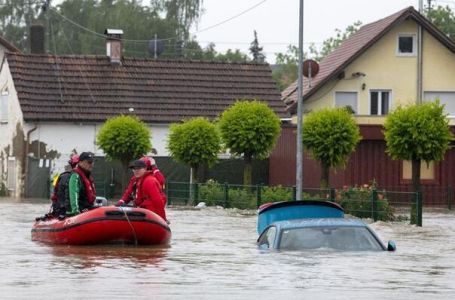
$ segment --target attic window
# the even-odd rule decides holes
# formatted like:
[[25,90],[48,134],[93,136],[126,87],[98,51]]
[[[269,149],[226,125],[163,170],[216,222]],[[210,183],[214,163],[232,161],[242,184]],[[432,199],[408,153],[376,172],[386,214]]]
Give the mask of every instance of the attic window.
[[400,56],[415,56],[416,54],[416,36],[413,34],[401,34],[398,36],[397,45],[397,55]]

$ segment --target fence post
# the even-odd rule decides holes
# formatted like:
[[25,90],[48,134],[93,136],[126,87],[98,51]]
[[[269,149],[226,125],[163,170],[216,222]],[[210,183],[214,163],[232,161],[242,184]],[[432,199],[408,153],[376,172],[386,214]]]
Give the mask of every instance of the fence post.
[[448,186],[448,192],[447,190],[448,196],[448,209],[451,210],[452,208],[453,195],[453,191],[452,186]]
[[331,202],[335,202],[336,198],[336,192],[335,188],[330,188],[330,200]]
[[416,206],[417,212],[417,226],[422,227],[422,194],[421,192],[417,192],[417,208]]
[[194,198],[193,205],[197,205],[199,203],[198,194],[198,183],[193,183],[194,188],[193,190],[194,194]]
[[228,192],[229,188],[228,184],[226,181],[224,184],[224,208],[228,208],[229,194]]
[[372,216],[374,221],[376,221],[378,220],[378,216],[377,205],[378,196],[376,188],[373,188],[372,191]]
[[259,205],[260,207],[262,200],[261,202],[262,198],[261,200],[261,194],[262,184],[257,184],[256,187],[256,192],[257,208],[259,208]]
[[293,186],[292,188],[293,200],[296,201],[297,199],[296,200],[297,196],[297,191],[296,186]]

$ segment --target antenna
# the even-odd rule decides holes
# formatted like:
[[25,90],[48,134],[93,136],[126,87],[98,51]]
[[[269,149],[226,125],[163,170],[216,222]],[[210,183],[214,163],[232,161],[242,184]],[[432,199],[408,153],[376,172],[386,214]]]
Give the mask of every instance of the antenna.
[[155,59],[161,54],[164,52],[164,44],[163,40],[158,39],[156,33],[154,39],[150,40],[148,44],[148,48],[149,54],[155,58]]

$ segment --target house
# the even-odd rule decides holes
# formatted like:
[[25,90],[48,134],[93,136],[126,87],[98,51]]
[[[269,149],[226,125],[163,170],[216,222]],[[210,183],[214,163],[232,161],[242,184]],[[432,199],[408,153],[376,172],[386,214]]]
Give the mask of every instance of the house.
[[[49,169],[62,169],[72,152],[91,151],[98,155],[104,155],[95,143],[97,133],[105,120],[121,114],[137,116],[151,127],[152,145],[157,156],[167,156],[166,141],[170,124],[180,122],[184,119],[201,116],[213,119],[238,99],[255,99],[266,102],[280,117],[287,118],[288,114],[272,79],[270,67],[266,64],[216,62],[210,61],[170,60],[122,57],[121,30],[106,30],[107,56],[83,56],[79,55],[63,56],[44,54],[25,54],[14,52],[7,52],[0,73],[0,85],[3,101],[7,103],[1,111],[3,118],[0,128],[0,165],[9,166],[1,168],[2,181],[12,195],[19,196],[24,194],[24,187],[29,191],[45,184],[36,185],[33,178],[49,177]],[[44,170],[43,174],[36,170]]]
[[[395,106],[411,103],[440,100],[445,106],[451,127],[455,125],[455,43],[439,30],[427,19],[412,7],[408,7],[392,15],[362,27],[319,63],[319,72],[312,80],[310,88],[307,77],[303,83],[303,112],[325,107],[339,107],[350,106],[353,110],[363,138],[355,152],[350,158],[346,170],[339,170],[331,175],[331,186],[363,184],[373,180],[383,187],[409,186],[411,176],[410,163],[405,161],[392,161],[385,152],[385,143],[382,130],[385,117]],[[282,141],[270,158],[270,184],[295,185],[295,173],[281,172],[295,165],[295,126],[283,130]],[[455,158],[455,150],[451,149],[447,154],[445,160],[438,163],[422,164],[422,183],[428,187],[446,187],[455,184],[455,168],[450,167]],[[307,156],[304,161],[303,187],[319,187],[319,166]],[[295,117],[297,108],[297,81],[282,92],[282,99],[287,105],[291,114]],[[283,159],[287,157],[292,157],[291,161]],[[419,40],[419,30],[422,36]]]

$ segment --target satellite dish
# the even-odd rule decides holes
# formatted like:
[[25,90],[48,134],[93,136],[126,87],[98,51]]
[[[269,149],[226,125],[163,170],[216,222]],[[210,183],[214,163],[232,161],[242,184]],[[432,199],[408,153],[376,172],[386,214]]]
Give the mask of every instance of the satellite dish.
[[155,58],[156,58],[161,54],[164,52],[164,43],[162,40],[158,39],[155,38],[155,39],[150,40],[148,44],[148,48],[149,54]]
[[303,61],[303,76],[308,77],[314,78],[318,73],[319,71],[319,64],[314,60],[310,59]]

